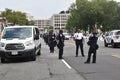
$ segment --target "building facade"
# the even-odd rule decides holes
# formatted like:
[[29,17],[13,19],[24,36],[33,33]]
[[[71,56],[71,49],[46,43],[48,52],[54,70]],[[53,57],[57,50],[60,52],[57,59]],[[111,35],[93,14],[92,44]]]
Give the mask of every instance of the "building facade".
[[51,27],[52,25],[54,29],[65,29],[67,23],[68,17],[71,15],[67,13],[63,13],[61,14],[54,14],[51,18],[51,24],[52,22]]
[[60,13],[58,14],[54,14],[50,19],[42,20],[35,20],[35,25],[39,27],[41,29],[43,29],[51,27],[55,30],[61,29],[65,29],[67,23],[68,17],[71,15],[68,13]]
[[50,26],[50,20],[49,19],[47,20],[35,20],[35,26],[38,26],[40,28],[45,28]]

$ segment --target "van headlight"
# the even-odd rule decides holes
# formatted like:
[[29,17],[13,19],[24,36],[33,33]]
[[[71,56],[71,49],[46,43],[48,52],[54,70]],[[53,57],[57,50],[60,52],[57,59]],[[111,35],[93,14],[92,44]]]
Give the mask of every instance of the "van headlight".
[[29,46],[33,45],[33,41],[28,41],[24,44],[27,46]]
[[0,47],[4,47],[5,45],[5,43],[1,42],[0,43]]

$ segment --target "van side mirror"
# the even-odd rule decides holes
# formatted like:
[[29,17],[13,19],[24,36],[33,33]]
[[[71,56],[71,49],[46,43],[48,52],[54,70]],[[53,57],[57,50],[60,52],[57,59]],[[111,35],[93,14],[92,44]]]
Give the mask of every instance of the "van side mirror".
[[39,34],[37,34],[34,36],[34,40],[38,40],[39,38]]

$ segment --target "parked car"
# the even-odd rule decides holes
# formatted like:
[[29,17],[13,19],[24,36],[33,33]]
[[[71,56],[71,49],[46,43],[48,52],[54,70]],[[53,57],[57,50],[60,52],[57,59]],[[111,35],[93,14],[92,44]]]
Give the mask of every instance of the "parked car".
[[71,37],[72,36],[68,33],[63,33],[64,37],[65,35],[65,40],[69,40]]
[[116,47],[120,45],[120,30],[113,30],[109,32],[110,33],[105,34],[104,39],[104,46],[107,47],[109,46],[107,45],[112,45],[112,47]]
[[36,55],[40,55],[41,53],[41,45],[40,40],[39,29],[37,27],[33,26],[11,26],[9,27],[5,27],[2,33],[2,34],[0,42],[0,52],[1,62],[4,63],[7,59],[14,58],[29,58],[34,61],[36,60]]

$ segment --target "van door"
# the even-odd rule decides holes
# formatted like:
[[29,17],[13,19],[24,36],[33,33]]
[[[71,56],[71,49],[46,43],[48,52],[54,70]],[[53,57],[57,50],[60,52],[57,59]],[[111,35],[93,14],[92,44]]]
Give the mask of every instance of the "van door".
[[40,33],[38,28],[34,28],[34,40],[36,48],[36,54],[40,49]]

